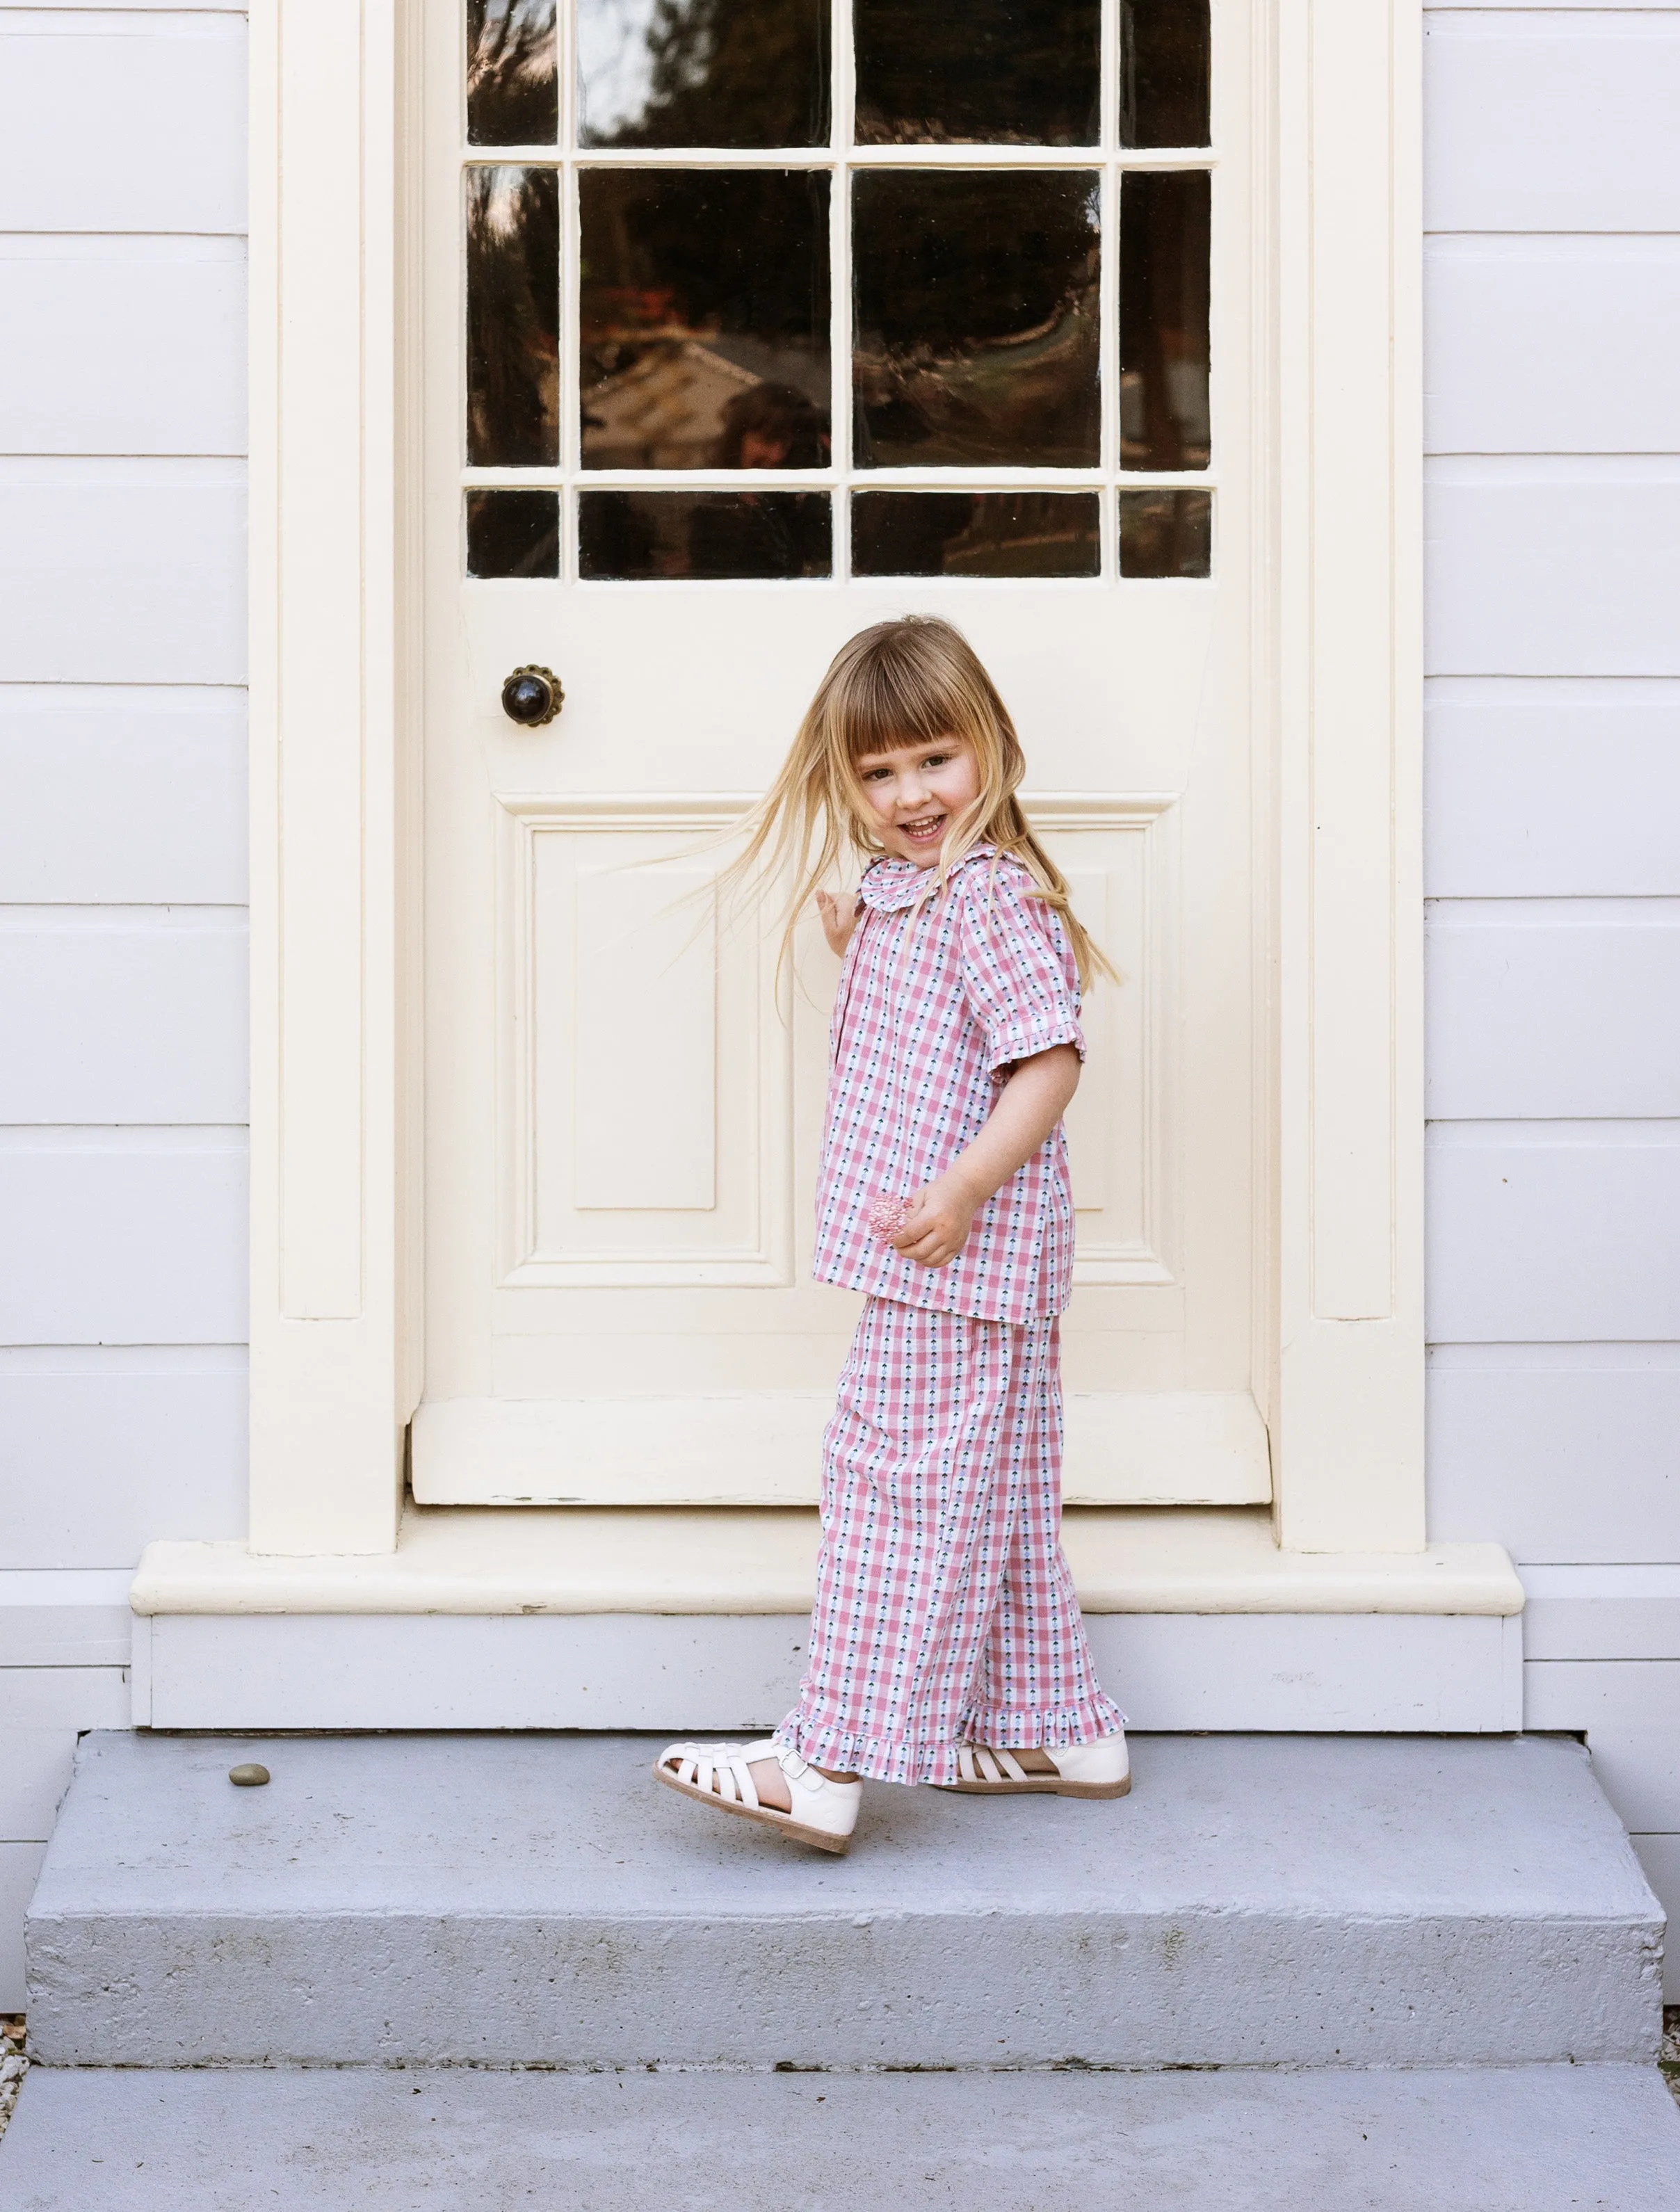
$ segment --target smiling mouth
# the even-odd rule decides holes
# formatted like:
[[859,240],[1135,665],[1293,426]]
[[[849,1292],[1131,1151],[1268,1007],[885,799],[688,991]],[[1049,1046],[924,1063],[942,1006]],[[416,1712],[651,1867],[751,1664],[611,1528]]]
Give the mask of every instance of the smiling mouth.
[[936,842],[941,835],[948,816],[942,812],[913,819],[898,825],[899,834],[914,843],[926,844]]

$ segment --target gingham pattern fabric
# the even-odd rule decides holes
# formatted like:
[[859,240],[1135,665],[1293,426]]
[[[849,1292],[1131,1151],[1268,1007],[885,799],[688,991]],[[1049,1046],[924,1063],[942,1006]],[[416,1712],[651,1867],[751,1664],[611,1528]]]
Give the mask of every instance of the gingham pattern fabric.
[[825,1440],[820,1552],[807,1664],[797,1705],[776,1738],[820,1767],[903,1784],[939,1784],[958,1779],[958,1747],[965,1739],[1016,1750],[1088,1742],[1122,1729],[1125,1717],[1097,1684],[1070,1577],[1060,1547],[1062,1422],[1058,1321],[1050,1316],[1018,1326],[871,1298],[860,1320]]
[[1076,965],[1057,915],[1029,893],[1032,879],[1020,864],[981,845],[953,873],[942,896],[929,898],[935,874],[902,860],[880,860],[866,873],[859,892],[861,911],[847,949],[833,1015],[828,1111],[819,1176],[814,1277],[900,1303],[1017,1324],[1064,1310],[1071,1291],[1074,1218],[1065,1136],[1062,1126],[979,1211],[963,1250],[942,1268],[928,1269],[900,1255],[867,1224],[870,1212],[883,1197],[910,1196],[942,1172],[983,1127],[1013,1062],[1065,1042],[1083,1051]]

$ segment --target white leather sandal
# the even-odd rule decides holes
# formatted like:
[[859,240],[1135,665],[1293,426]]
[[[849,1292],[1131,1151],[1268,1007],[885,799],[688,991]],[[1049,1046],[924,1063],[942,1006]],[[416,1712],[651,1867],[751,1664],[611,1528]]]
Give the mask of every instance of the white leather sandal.
[[[836,1783],[790,1749],[769,1738],[745,1744],[679,1742],[666,1747],[654,1765],[654,1778],[681,1793],[721,1810],[774,1827],[792,1839],[840,1856],[847,1851],[861,1804],[861,1782]],[[751,1771],[752,1763],[774,1759],[788,1783],[794,1809],[788,1812],[761,1803]]]
[[1104,1799],[1124,1796],[1132,1786],[1124,1733],[1117,1733],[1084,1745],[1041,1748],[1041,1755],[1053,1762],[1053,1772],[1030,1772],[1009,1750],[964,1744],[959,1747],[959,1780],[940,1786],[966,1794],[1056,1794],[1071,1797]]

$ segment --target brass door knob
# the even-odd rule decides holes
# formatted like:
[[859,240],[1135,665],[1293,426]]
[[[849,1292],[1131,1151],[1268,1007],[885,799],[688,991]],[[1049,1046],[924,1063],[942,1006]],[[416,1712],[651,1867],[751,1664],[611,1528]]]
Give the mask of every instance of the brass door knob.
[[514,669],[505,680],[500,695],[503,711],[514,722],[527,727],[542,726],[556,719],[565,700],[563,687],[551,670],[533,664]]

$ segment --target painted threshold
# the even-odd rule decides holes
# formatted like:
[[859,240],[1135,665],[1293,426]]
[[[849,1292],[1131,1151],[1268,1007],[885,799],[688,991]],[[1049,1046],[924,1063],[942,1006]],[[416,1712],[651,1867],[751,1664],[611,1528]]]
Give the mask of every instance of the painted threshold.
[[[814,1512],[787,1510],[563,1509],[410,1508],[394,1553],[359,1557],[259,1555],[243,1543],[154,1542],[143,1553],[130,1599],[140,1615],[302,1613],[502,1615],[537,1613],[794,1614],[807,1611],[813,1601],[818,1528]],[[1523,1589],[1507,1554],[1497,1544],[1451,1544],[1407,1554],[1294,1553],[1279,1550],[1265,1510],[1071,1510],[1063,1538],[1082,1606],[1090,1613],[1519,1614]]]

